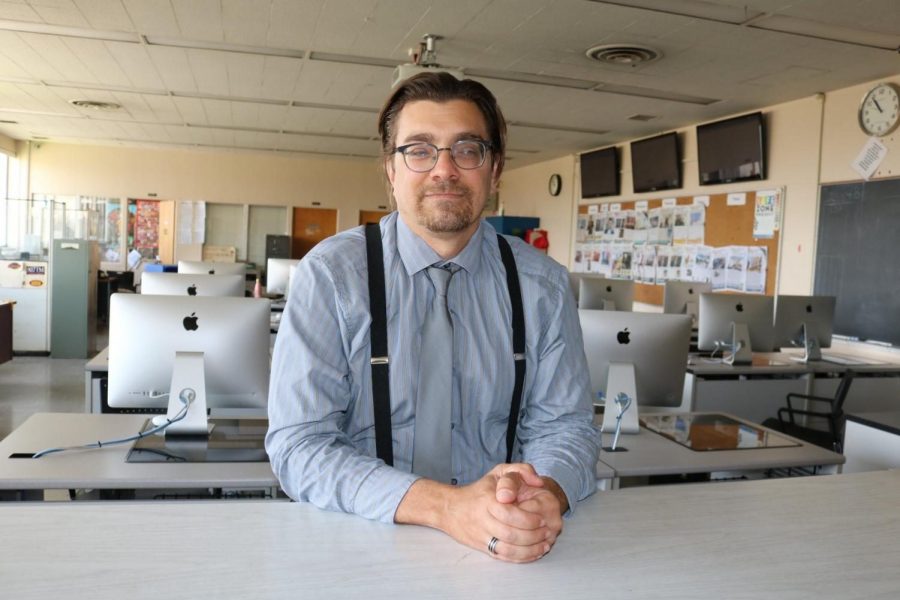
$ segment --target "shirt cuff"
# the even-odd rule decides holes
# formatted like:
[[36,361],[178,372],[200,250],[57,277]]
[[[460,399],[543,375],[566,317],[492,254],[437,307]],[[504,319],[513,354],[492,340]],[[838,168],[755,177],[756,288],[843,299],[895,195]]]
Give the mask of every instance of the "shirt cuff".
[[596,482],[592,487],[592,491],[587,493],[583,498],[579,492],[582,488],[580,475],[568,466],[557,463],[544,465],[538,464],[532,464],[538,475],[552,478],[559,486],[565,494],[569,505],[568,509],[562,516],[568,518],[574,514],[575,506],[578,502],[591,494],[596,488]]
[[373,470],[360,485],[351,507],[351,512],[360,516],[385,523],[394,523],[394,518],[397,508],[413,483],[421,477],[385,465]]

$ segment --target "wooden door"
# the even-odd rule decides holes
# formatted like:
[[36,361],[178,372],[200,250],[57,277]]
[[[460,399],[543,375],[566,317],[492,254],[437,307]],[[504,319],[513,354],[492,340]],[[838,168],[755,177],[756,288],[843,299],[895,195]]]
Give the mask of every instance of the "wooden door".
[[160,260],[163,264],[174,264],[175,228],[175,202],[163,200],[159,202],[159,220],[158,253]]
[[295,207],[293,210],[292,243],[291,257],[297,259],[301,258],[319,242],[337,233],[337,209],[326,209]]
[[378,223],[382,217],[388,215],[391,211],[381,211],[363,210],[359,210],[359,225],[364,225],[368,223]]

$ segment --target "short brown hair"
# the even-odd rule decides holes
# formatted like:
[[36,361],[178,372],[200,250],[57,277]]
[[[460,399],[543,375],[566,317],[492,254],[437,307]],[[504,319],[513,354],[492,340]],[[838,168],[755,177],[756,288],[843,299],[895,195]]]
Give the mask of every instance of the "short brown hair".
[[424,100],[436,102],[446,102],[454,100],[470,101],[476,105],[485,119],[491,148],[492,163],[496,165],[498,175],[502,171],[505,160],[506,122],[494,96],[482,83],[469,79],[460,80],[449,73],[442,71],[419,73],[402,82],[386,101],[378,118],[378,131],[381,139],[383,156],[386,160],[395,150],[396,136],[396,120],[403,107],[410,102]]

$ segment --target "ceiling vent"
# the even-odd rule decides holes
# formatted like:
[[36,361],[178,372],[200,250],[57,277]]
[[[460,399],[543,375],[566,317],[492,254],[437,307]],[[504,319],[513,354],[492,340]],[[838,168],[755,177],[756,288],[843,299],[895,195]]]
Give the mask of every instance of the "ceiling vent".
[[15,125],[19,123],[16,121],[10,120],[0,119],[0,124],[8,124]]
[[655,115],[639,114],[635,114],[626,118],[629,120],[641,122],[646,122],[657,118],[659,117]]
[[80,108],[85,108],[100,111],[115,111],[121,109],[121,105],[116,103],[88,100],[83,100],[78,99],[74,100],[70,100],[69,103]]
[[658,60],[662,56],[661,52],[650,47],[636,44],[607,44],[591,47],[586,52],[587,57],[605,64],[621,67],[634,67]]

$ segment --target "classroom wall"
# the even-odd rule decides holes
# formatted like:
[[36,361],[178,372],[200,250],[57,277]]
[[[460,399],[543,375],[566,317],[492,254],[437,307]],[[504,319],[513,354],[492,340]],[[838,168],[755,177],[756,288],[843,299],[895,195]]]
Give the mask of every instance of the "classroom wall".
[[131,198],[153,197],[172,200],[203,200],[207,202],[310,207],[316,202],[321,203],[316,207],[338,209],[338,230],[357,226],[359,209],[378,210],[380,206],[388,206],[388,198],[377,159],[327,159],[305,156],[258,153],[95,146],[42,143],[31,145],[30,191],[36,194],[77,195]]
[[[857,108],[863,95],[878,81],[891,81],[900,84],[900,75],[761,109],[766,114],[768,139],[767,180],[712,186],[699,186],[694,125],[679,129],[683,159],[683,189],[666,192],[634,194],[632,188],[630,155],[628,143],[620,143],[622,195],[604,198],[602,202],[616,202],[673,196],[683,196],[777,188],[784,187],[780,257],[776,292],[786,294],[807,294],[813,291],[818,184],[862,179],[849,165],[867,140],[857,123]],[[546,180],[562,159],[516,169],[512,168],[505,174],[501,197],[505,213],[510,215],[537,216],[555,211],[567,214],[568,219],[542,221],[542,227],[548,230],[555,259],[571,267],[575,215],[579,204],[594,204],[597,200],[581,201],[578,156],[572,155],[572,195],[551,200],[546,192]],[[874,177],[900,177],[900,130],[882,139],[888,150],[887,158]],[[554,240],[564,240],[570,245],[566,252],[558,245],[554,248]],[[572,201],[571,207],[565,210],[552,201]]]
[[0,151],[9,155],[15,155],[16,151],[16,141],[0,133]]
[[[575,155],[569,155],[562,158],[525,167],[515,170],[514,174],[506,173],[501,177],[500,196],[500,206],[503,210],[503,214],[510,216],[527,216],[540,218],[541,228],[547,230],[550,244],[548,254],[558,262],[568,266],[571,249],[576,206],[576,186]],[[548,185],[551,174],[560,174],[562,178],[562,187],[559,196],[550,195]]]

